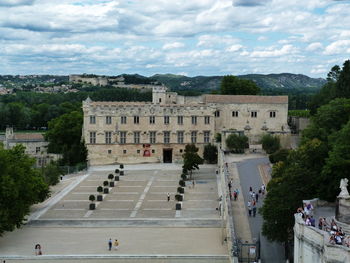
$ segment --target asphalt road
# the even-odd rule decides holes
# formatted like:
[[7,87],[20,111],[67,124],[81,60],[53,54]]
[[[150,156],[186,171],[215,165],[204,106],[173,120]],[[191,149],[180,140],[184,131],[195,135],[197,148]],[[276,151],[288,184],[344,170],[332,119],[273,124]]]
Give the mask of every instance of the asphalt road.
[[[256,217],[251,217],[247,220],[249,220],[250,227],[253,239],[258,239],[260,235],[261,249],[261,263],[276,263],[285,262],[284,255],[284,249],[281,244],[273,243],[269,242],[265,237],[260,234],[262,226],[263,220],[261,215],[257,212]],[[269,162],[268,158],[260,158],[256,159],[251,159],[247,160],[237,163],[238,170],[245,203],[246,207],[249,199],[249,187],[253,187],[253,191],[257,192],[262,185],[262,181],[259,173],[258,166],[260,164],[265,164]],[[259,199],[257,204],[257,208],[261,207],[263,202],[263,197],[259,196]],[[247,212],[248,215],[248,209]]]

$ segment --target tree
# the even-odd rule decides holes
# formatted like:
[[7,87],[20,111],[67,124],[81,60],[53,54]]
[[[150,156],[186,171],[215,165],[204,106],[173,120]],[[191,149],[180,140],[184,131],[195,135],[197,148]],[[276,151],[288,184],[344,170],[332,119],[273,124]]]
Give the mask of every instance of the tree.
[[47,196],[48,198],[49,189],[43,178],[37,169],[33,168],[35,160],[24,153],[25,149],[22,145],[18,145],[9,150],[5,150],[1,145],[0,148],[0,225],[0,236],[5,231],[13,231],[16,227],[20,227],[23,223],[24,218],[30,211],[30,206],[33,204],[44,201]]
[[290,150],[286,149],[281,149],[269,155],[269,158],[270,162],[274,164],[274,163],[286,161],[287,158],[289,154]]
[[266,134],[261,138],[262,148],[267,152],[265,153],[271,154],[275,152],[280,149],[280,141],[278,137],[270,134]]
[[273,168],[272,177],[267,186],[268,193],[264,201],[263,207],[259,210],[262,215],[264,220],[262,229],[263,235],[272,241],[284,242],[286,244],[293,242],[294,213],[296,212],[297,208],[301,206],[302,200],[315,198],[319,193],[320,178],[319,174],[324,163],[324,160],[327,155],[327,150],[323,143],[317,139],[313,139],[298,148],[297,150],[291,151],[286,161],[277,163]]
[[226,146],[232,151],[236,153],[243,153],[245,149],[249,147],[248,141],[248,137],[244,135],[231,134],[227,137],[226,142]]
[[81,112],[73,111],[73,112],[62,115],[59,117],[50,121],[49,124],[49,129],[45,136],[49,142],[49,146],[48,148],[49,152],[58,153],[63,154],[62,162],[63,164],[74,165],[80,163],[86,162],[87,152],[84,143],[81,141],[82,133],[83,116]]
[[183,163],[184,161],[183,168],[182,166],[184,172],[190,172],[190,177],[192,180],[192,174],[193,170],[198,169],[200,164],[203,164],[203,160],[197,153],[199,149],[193,144],[189,144],[185,146],[185,152],[183,155]]
[[59,181],[60,176],[63,174],[63,173],[59,166],[57,162],[50,162],[49,164],[41,168],[42,174],[45,179],[46,183],[49,185],[56,185]]
[[259,94],[260,90],[260,88],[253,81],[244,79],[241,79],[235,76],[231,75],[226,75],[228,76],[224,76],[221,82],[220,88],[221,94],[226,95],[254,95]]
[[335,197],[339,194],[339,183],[342,178],[346,178],[350,181],[350,121],[339,131],[331,135],[330,141],[332,148],[324,166],[321,173],[320,196],[323,200],[334,201]]
[[217,163],[218,154],[216,145],[208,144],[206,146],[205,144],[203,156],[204,159],[207,163],[212,164]]

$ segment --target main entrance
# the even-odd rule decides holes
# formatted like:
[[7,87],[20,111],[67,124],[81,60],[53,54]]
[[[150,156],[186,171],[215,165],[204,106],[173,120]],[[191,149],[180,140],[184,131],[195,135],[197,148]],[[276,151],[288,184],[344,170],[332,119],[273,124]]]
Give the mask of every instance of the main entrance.
[[172,149],[163,149],[163,163],[172,163]]

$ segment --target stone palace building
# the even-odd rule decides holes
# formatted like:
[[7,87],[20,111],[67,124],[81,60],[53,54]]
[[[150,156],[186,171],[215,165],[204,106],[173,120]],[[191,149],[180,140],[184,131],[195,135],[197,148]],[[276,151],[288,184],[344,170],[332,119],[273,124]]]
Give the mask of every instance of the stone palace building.
[[192,97],[181,96],[174,92],[168,92],[165,86],[153,87],[153,102],[94,102],[89,98],[83,101],[84,122],[83,127],[83,137],[88,150],[89,165],[97,165],[123,163],[178,162],[182,160],[182,156],[186,144],[194,143],[199,149],[199,154],[203,153],[204,145],[215,142],[215,135],[221,132],[223,140],[231,133],[244,134],[248,136],[251,143],[256,143],[265,132],[277,134],[289,133],[289,129],[287,124],[288,106],[288,96],[220,95],[205,95]]

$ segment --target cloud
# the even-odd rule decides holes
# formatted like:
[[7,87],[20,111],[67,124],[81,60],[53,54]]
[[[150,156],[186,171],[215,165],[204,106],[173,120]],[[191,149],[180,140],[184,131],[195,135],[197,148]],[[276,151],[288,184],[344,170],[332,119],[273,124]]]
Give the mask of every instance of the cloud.
[[0,3],[0,7],[2,6],[9,7],[14,6],[27,5],[31,5],[33,4],[35,0],[1,0]]
[[326,55],[332,55],[346,53],[350,53],[349,51],[350,49],[350,40],[339,40],[332,43],[325,48],[324,53]]
[[322,43],[318,42],[315,42],[310,44],[306,47],[307,52],[308,51],[315,51],[323,48],[323,47]]
[[243,47],[242,45],[238,44],[234,45],[233,45],[227,48],[226,51],[229,52],[236,52],[242,49]]
[[233,0],[233,5],[236,6],[243,6],[247,7],[252,6],[258,6],[266,4],[266,3],[272,1],[270,0]]
[[183,43],[179,42],[171,42],[173,43],[168,43],[163,45],[163,49],[166,50],[174,49],[184,47],[185,45]]
[[284,45],[282,48],[278,49],[273,48],[269,48],[264,50],[258,51],[253,51],[251,54],[250,52],[250,57],[264,58],[271,57],[277,57],[287,55],[289,55],[297,52],[297,49],[292,45]]

